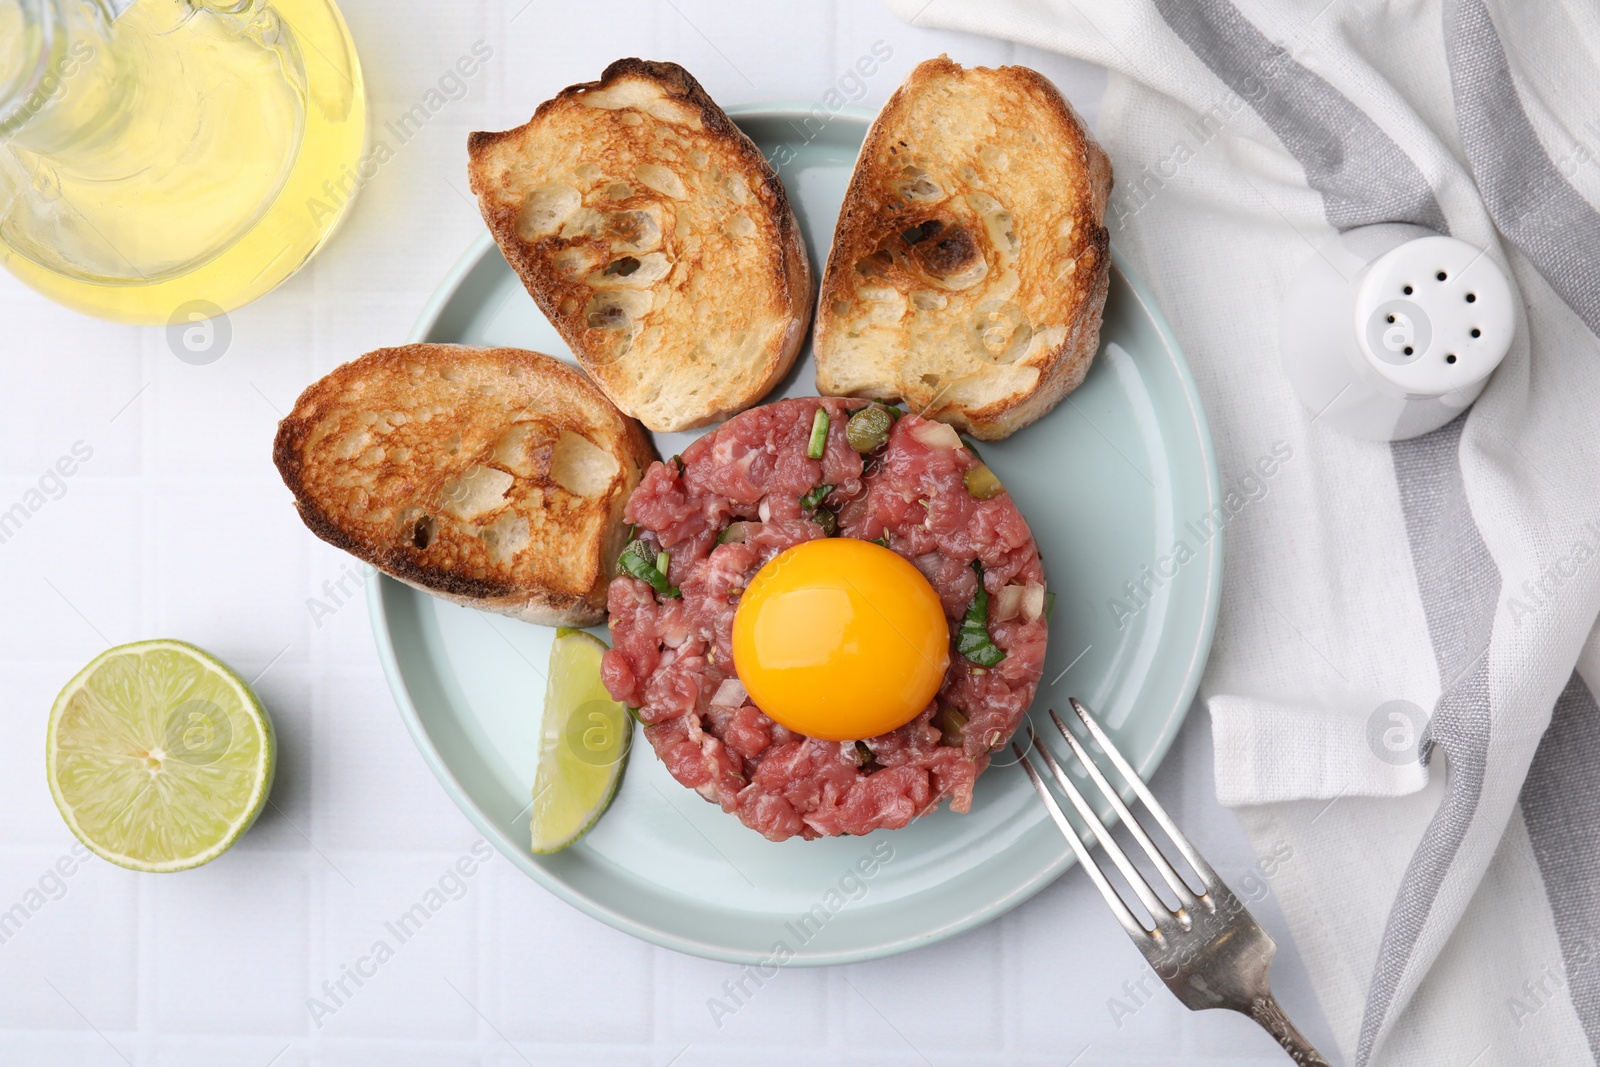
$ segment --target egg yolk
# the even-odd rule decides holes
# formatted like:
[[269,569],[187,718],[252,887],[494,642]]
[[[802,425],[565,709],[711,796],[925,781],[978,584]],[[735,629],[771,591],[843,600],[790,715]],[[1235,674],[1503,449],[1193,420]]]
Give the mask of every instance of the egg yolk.
[[949,665],[949,630],[940,599],[928,580],[906,559],[870,541],[842,537],[814,540],[789,548],[760,569],[743,594],[735,614],[732,637],[734,668],[756,705],[773,720],[803,735],[828,740],[861,740],[889,732],[912,720],[934,700]]

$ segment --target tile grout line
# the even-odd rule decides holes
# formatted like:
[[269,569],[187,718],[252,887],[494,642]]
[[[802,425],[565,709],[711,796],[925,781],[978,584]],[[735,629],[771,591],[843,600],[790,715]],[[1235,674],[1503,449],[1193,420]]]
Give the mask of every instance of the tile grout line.
[[151,949],[154,905],[150,897],[153,883],[147,878],[138,878],[136,911],[139,930],[135,939],[135,970],[139,987],[135,991],[135,1010],[134,1014],[136,1059],[141,1064],[152,1061],[156,1031],[151,991],[155,987],[153,980],[154,961]]
[[[474,921],[475,943],[472,947],[474,958],[472,969],[477,983],[475,991],[480,1002],[485,1003],[497,1018],[505,1019],[506,1015],[499,985],[491,980],[491,973],[496,973],[499,960],[498,946],[490,938],[490,913],[498,910],[500,886],[486,871],[487,863],[480,866],[478,876],[484,879],[483,891],[474,900],[475,910]],[[485,1058],[489,1055],[487,1040],[480,1025],[475,1051]],[[489,863],[500,856],[497,851]],[[488,896],[488,902],[483,901],[484,894]]]
[[[1015,983],[1014,969],[1011,965],[1013,953],[1013,927],[1012,918],[1016,909],[1012,909],[1000,916],[995,938],[995,948],[1000,975],[995,987],[996,1031],[999,1037],[1000,1049],[1011,1054],[1016,1046],[1010,1031],[1011,1013],[1007,1010],[1012,998],[1012,988]],[[1015,62],[1014,52],[1011,60]]]
[[[326,969],[328,913],[327,900],[328,875],[325,865],[313,862],[311,849],[297,849],[305,878],[306,920],[304,939],[305,949],[305,987],[308,999],[316,990],[319,971]],[[315,1030],[308,1019],[302,1026],[302,1033],[307,1039],[307,1061],[309,1063],[318,1046]],[[314,779],[308,781],[308,792],[314,789]],[[312,805],[313,817],[316,808]]]
[[651,1031],[649,1036],[648,1051],[651,1062],[655,1061],[657,1050],[661,1043],[663,1035],[662,1014],[665,1009],[665,1002],[656,996],[656,990],[662,987],[664,979],[664,956],[668,950],[656,945],[651,945],[651,982],[650,986],[651,1004]]
[[[837,79],[841,68],[841,58],[849,52],[844,46],[842,26],[839,16],[839,0],[828,0],[826,16],[832,32],[828,36],[828,78]],[[836,83],[830,80],[822,92]]]
[[[307,997],[315,995],[319,970],[326,967],[328,914],[326,870],[312,862],[310,847],[318,834],[320,821],[316,802],[317,778],[315,771],[318,755],[327,751],[316,743],[317,720],[315,714],[324,685],[324,656],[321,644],[311,639],[306,657],[310,673],[307,695],[308,704],[306,718],[311,765],[306,770],[306,848],[299,850],[306,879],[307,916],[304,940]],[[315,554],[308,539],[302,539],[300,553],[303,573],[314,583]],[[314,1027],[308,1034],[308,1063],[319,1047]]]
[[[158,1031],[153,991],[155,986],[154,921],[155,902],[152,896],[157,884],[141,877],[138,881],[138,932],[135,938],[139,984],[136,1003],[136,1044],[140,1064],[152,1062]],[[162,390],[158,388],[140,392],[145,400],[126,415],[138,421],[138,455],[133,480],[142,487],[147,485],[151,474],[150,459],[155,453],[157,428],[163,408]],[[156,567],[140,566],[139,599],[136,617],[147,633],[157,633],[159,585]],[[147,558],[160,559],[158,540],[158,511],[154,493],[139,492],[140,551]],[[157,334],[145,330],[145,342],[140,347],[141,378],[154,385],[158,371]]]

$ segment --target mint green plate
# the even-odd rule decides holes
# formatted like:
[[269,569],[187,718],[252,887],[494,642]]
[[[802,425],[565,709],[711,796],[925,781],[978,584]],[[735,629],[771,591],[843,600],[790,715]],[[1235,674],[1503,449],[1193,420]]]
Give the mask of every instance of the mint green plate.
[[[370,611],[380,654],[402,715],[423,755],[456,803],[505,856],[552,892],[617,929],[684,952],[736,962],[844,963],[907,951],[974,928],[1026,900],[1068,869],[1071,855],[1012,758],[1004,757],[979,780],[971,813],[937,812],[902,829],[853,838],[771,843],[672,780],[640,737],[611,810],[583,840],[558,855],[531,855],[526,825],[552,630],[454,606],[386,578],[368,583]],[[1097,360],[1085,384],[1047,418],[982,451],[1031,521],[1056,598],[1046,670],[1032,714],[1037,722],[1073,694],[1097,712],[1141,772],[1150,772],[1165,754],[1194,695],[1212,638],[1221,578],[1221,543],[1194,533],[1221,506],[1218,474],[1204,414],[1178,345],[1147,292],[1114,252],[1111,287]],[[781,170],[819,276],[839,206],[871,114],[851,108],[822,123],[808,107],[782,105],[733,110],[737,121]],[[525,347],[565,357],[570,353],[484,234],[446,277],[416,325],[411,340]],[[771,398],[814,393],[809,352]],[[691,435],[658,435],[660,454],[680,452]],[[1154,597],[1129,600],[1123,582],[1144,583]],[[1194,554],[1179,566],[1172,556],[1179,540]]]

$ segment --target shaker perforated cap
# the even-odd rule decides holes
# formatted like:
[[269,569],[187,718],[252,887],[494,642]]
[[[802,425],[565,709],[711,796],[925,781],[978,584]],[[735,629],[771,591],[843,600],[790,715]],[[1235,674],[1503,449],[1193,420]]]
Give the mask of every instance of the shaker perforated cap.
[[1443,236],[1429,236],[1405,242],[1371,262],[1357,288],[1354,311],[1358,347],[1369,365],[1383,378],[1410,396],[1441,397],[1468,389],[1487,378],[1504,358],[1511,342],[1515,319],[1511,288],[1497,264],[1481,250],[1461,240]]

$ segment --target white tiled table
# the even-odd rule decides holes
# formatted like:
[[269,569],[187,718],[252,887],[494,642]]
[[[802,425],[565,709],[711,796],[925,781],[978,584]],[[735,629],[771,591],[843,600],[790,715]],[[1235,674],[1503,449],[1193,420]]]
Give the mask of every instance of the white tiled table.
[[[561,86],[595,77],[608,61],[629,54],[682,61],[721,103],[822,99],[831,88],[876,107],[915,61],[946,51],[964,63],[1024,62],[1049,73],[1093,120],[1104,76],[1047,54],[901,24],[871,0],[756,4],[714,0],[581,4],[346,0],[344,8],[365,62],[376,137],[481,40],[494,56],[368,184],[342,233],[314,264],[275,293],[231,315],[233,339],[223,359],[200,367],[176,359],[160,330],[112,326],[62,311],[0,274],[0,511],[11,507],[78,441],[93,454],[0,549],[0,1064],[376,1064],[965,1064],[1280,1064],[1276,1047],[1241,1016],[1189,1013],[1159,989],[1078,870],[989,927],[915,954],[839,969],[785,971],[718,1028],[706,1003],[737,970],[633,941],[556,900],[496,855],[477,868],[454,898],[402,945],[385,929],[471,850],[477,835],[434,782],[407,736],[383,682],[360,599],[320,619],[307,608],[351,563],[303,530],[269,460],[274,424],[306,383],[348,357],[404,338],[422,302],[482,225],[465,189],[463,143],[468,130],[508,128]],[[256,683],[277,724],[282,755],[272,807],[231,854],[185,875],[139,876],[93,860],[49,874],[75,844],[53,808],[43,776],[43,734],[51,698],[73,672],[106,645],[155,635],[189,639],[228,659]],[[1155,784],[1225,876],[1240,882],[1256,862],[1232,817],[1212,799],[1208,726],[1194,714]],[[398,949],[329,1013],[311,1005],[382,937]],[[1284,945],[1276,985],[1315,1037],[1326,1037],[1291,946]],[[879,41],[894,54],[858,89],[846,72]],[[1284,940],[1268,886],[1257,911]]]

